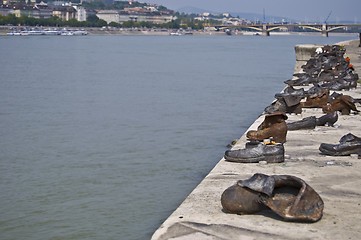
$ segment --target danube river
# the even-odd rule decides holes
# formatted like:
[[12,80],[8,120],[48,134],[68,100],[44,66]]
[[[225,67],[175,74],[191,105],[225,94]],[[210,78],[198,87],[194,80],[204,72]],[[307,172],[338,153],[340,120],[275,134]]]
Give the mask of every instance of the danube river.
[[0,239],[57,239],[111,239],[134,240],[149,239],[152,234],[196,186],[222,157],[227,145],[235,138],[239,138],[285,85],[283,81],[292,77],[295,63],[294,45],[302,43],[315,43],[330,44],[354,38],[358,36],[332,36],[328,37],[310,36],[85,36],[78,37],[50,36],[0,36],[0,77],[0,190]]

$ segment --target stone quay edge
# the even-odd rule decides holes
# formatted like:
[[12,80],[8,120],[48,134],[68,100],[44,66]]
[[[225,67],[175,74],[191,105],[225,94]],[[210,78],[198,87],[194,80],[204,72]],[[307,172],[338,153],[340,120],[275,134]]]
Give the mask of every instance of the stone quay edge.
[[[160,240],[171,239],[178,240],[195,239],[199,240],[220,239],[360,239],[361,232],[361,160],[353,156],[328,156],[320,154],[319,147],[321,143],[338,144],[339,139],[345,134],[352,133],[357,136],[361,136],[361,113],[349,115],[340,115],[336,127],[319,126],[311,130],[288,131],[287,136],[287,141],[284,145],[286,159],[284,163],[268,164],[253,163],[249,164],[226,162],[223,157],[204,179],[189,195],[183,202],[165,221],[153,234],[152,240]],[[270,175],[293,175],[306,181],[322,198],[324,202],[323,218],[315,223],[308,223],[286,222],[269,211],[263,211],[255,214],[243,215],[229,214],[223,211],[220,199],[223,191],[241,179],[247,179],[257,172]],[[361,76],[361,50],[358,39],[337,44],[345,46],[346,50],[345,57],[349,56],[356,72]],[[294,72],[299,72],[300,66],[307,60],[318,45],[299,45],[295,47],[297,61]],[[288,115],[288,121],[296,121],[309,116],[320,117],[324,114],[320,108],[303,109],[302,113],[297,115]],[[359,82],[357,88],[349,91],[342,91],[342,93],[357,98],[361,98],[361,87]],[[245,133],[231,149],[239,149],[244,147],[247,141]],[[259,118],[247,130],[255,130],[264,119],[265,114],[261,114]]]

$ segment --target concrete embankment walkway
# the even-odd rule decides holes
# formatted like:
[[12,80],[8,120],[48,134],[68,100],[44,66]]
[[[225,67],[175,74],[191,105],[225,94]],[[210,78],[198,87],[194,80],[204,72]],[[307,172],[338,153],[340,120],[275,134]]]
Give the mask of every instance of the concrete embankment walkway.
[[[185,200],[169,217],[152,236],[152,240],[175,239],[195,239],[200,240],[207,239],[361,239],[361,160],[353,156],[326,156],[320,154],[319,147],[321,143],[337,144],[341,137],[348,133],[352,133],[357,136],[361,136],[361,113],[348,115],[340,115],[335,127],[320,126],[312,130],[306,130],[288,131],[287,136],[287,141],[284,145],[286,158],[284,163],[269,164],[263,165],[258,163],[248,164],[226,162],[223,158],[206,177],[192,192]],[[318,192],[324,202],[323,218],[315,223],[306,223],[286,222],[270,211],[266,210],[255,214],[247,215],[226,214],[222,209],[220,198],[224,190],[238,181],[250,178],[254,173],[261,173],[269,175],[282,174],[295,176],[303,179]],[[346,47],[345,57],[349,56],[356,72],[361,76],[361,48],[358,47],[359,40],[341,43]],[[310,116],[323,116],[322,109],[303,109],[302,114],[290,115],[288,121],[295,121]],[[359,83],[357,88],[349,91],[342,91],[342,93],[357,98],[361,98],[361,87]],[[247,136],[243,135],[232,149],[244,148]],[[255,130],[264,119],[262,114],[247,130]],[[361,110],[361,106],[357,105],[358,109]],[[296,71],[300,67],[296,65]]]

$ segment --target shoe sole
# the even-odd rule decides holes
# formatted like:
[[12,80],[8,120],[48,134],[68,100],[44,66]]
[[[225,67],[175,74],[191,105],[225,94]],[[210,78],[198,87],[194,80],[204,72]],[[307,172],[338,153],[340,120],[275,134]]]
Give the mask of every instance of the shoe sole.
[[357,150],[353,149],[354,150],[348,150],[340,152],[336,152],[325,149],[321,148],[323,149],[320,148],[319,150],[320,150],[322,154],[332,156],[348,156],[352,154],[359,154],[359,153],[361,150]]
[[241,163],[259,163],[257,162],[262,161],[266,158],[264,156],[253,158],[236,158],[225,156],[224,157],[226,161]]
[[224,155],[225,160],[230,162],[245,163],[257,163],[261,161],[265,161],[268,163],[279,163],[284,162],[284,155],[266,155],[268,156],[263,156],[252,158],[236,158],[225,156]]

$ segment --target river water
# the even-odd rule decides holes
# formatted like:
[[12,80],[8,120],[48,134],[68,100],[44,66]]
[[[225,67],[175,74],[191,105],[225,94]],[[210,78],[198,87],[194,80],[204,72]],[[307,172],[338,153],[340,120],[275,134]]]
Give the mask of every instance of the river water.
[[240,137],[284,86],[284,81],[292,77],[295,62],[294,45],[301,43],[316,43],[329,44],[354,38],[356,36],[273,36],[269,37],[249,36],[85,36],[78,37],[47,36],[0,36],[0,98],[0,239],[122,239],[126,240],[149,239],[153,233],[207,174],[222,157],[227,145],[234,139]]

